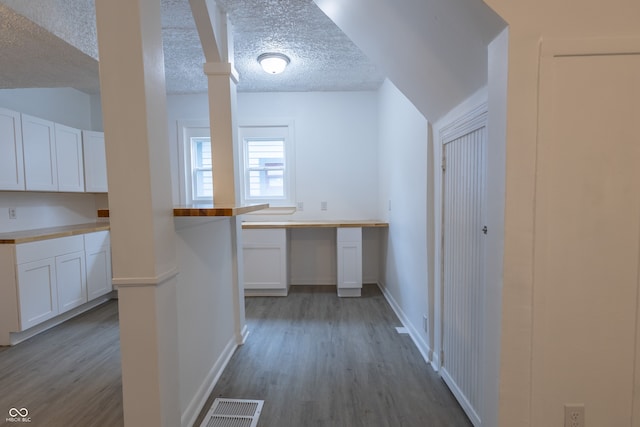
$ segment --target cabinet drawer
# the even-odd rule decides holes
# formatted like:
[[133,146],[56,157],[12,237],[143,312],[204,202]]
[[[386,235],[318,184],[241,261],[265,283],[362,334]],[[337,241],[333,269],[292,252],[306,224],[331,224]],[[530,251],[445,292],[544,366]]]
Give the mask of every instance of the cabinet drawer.
[[84,239],[82,235],[79,235],[26,243],[16,245],[16,263],[19,264],[35,261],[51,257],[84,250]]
[[286,243],[286,229],[282,228],[283,229],[249,229],[243,230],[242,234],[243,244],[267,245],[272,246],[284,246]]

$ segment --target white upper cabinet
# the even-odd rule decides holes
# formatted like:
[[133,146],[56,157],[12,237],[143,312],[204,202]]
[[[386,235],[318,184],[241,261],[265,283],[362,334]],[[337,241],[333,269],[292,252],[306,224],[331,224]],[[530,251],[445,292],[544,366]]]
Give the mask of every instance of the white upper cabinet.
[[22,134],[20,113],[5,109],[0,107],[0,190],[25,190],[23,159]]
[[54,127],[55,131],[56,158],[57,168],[58,191],[71,192],[83,192],[85,188],[83,159],[82,135],[81,130],[55,123]]
[[22,114],[22,128],[26,190],[45,191],[58,191],[56,152],[55,135],[53,122]]
[[107,171],[104,132],[82,131],[82,136],[84,153],[85,192],[108,192],[107,177]]

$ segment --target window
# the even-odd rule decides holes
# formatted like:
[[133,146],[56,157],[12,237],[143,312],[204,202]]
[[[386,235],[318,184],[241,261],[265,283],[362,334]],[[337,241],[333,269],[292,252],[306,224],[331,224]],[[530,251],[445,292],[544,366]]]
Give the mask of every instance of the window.
[[191,160],[192,164],[191,169],[192,174],[191,189],[191,197],[192,201],[213,201],[213,186],[212,163],[211,143],[209,137],[190,137],[191,154]]
[[185,204],[200,203],[213,203],[213,185],[212,156],[210,138],[209,123],[205,121],[178,121],[180,152],[180,202]]
[[293,148],[290,125],[283,126],[241,126],[239,131],[241,166],[241,177],[242,199],[243,203],[269,203],[274,206],[293,206],[294,204],[292,152]]

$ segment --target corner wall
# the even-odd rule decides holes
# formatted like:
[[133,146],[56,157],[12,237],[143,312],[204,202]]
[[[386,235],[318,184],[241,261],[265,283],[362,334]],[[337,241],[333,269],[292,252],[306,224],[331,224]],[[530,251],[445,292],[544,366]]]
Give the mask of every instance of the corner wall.
[[425,359],[431,359],[432,335],[423,329],[423,315],[432,316],[432,301],[428,280],[428,221],[432,220],[430,213],[434,209],[427,199],[430,171],[428,122],[423,116],[391,82],[387,79],[378,92],[379,172],[379,197],[378,210],[380,218],[390,223],[387,238],[384,271],[382,287],[387,297],[416,342]]

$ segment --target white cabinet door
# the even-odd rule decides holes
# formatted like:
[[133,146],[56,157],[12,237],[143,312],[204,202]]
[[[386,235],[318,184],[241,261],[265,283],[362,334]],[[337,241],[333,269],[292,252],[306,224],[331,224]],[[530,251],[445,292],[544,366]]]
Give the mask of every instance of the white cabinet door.
[[53,317],[58,314],[57,284],[55,270],[55,259],[53,257],[18,265],[18,295],[20,316],[20,324],[21,330],[27,329]]
[[84,175],[83,158],[82,135],[80,130],[55,123],[56,167],[57,171],[58,191],[71,192],[84,192]]
[[84,251],[79,251],[55,257],[56,277],[59,314],[81,305],[87,301],[87,292],[85,266],[85,255]]
[[263,291],[260,295],[286,296],[288,290],[287,249],[287,239],[286,229],[251,229],[243,230],[243,237],[244,286],[246,291],[257,290]]
[[54,191],[58,191],[55,135],[53,122],[22,114],[22,129],[24,156],[24,163],[26,190]]
[[337,228],[337,284],[339,296],[360,296],[362,285],[362,228]]
[[22,134],[20,113],[5,109],[0,107],[0,190],[25,190]]
[[82,131],[84,154],[85,192],[108,192],[107,177],[107,170],[104,134],[104,132]]
[[87,272],[87,283],[88,301],[112,291],[112,282],[111,259],[109,235],[108,231],[85,234],[85,245]]

